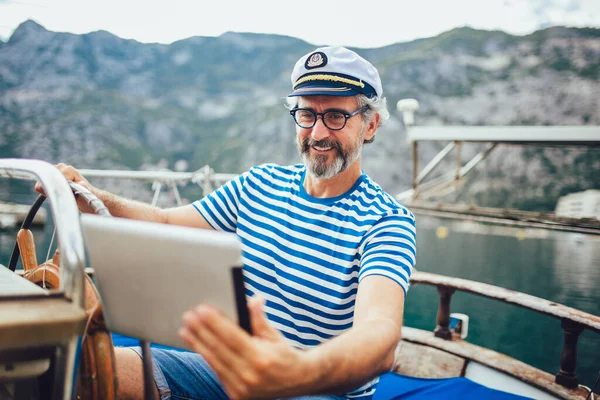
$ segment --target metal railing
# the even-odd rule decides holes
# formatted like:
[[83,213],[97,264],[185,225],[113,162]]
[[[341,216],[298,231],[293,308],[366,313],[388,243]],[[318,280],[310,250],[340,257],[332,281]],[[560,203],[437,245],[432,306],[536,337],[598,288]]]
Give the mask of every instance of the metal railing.
[[167,170],[151,171],[106,170],[88,169],[80,169],[79,171],[85,178],[105,178],[128,179],[142,181],[151,183],[154,192],[151,204],[156,207],[160,194],[165,187],[173,192],[176,201],[176,205],[181,206],[183,203],[180,196],[178,186],[187,184],[191,182],[201,187],[205,196],[216,187],[238,176],[238,174],[217,173],[209,166],[207,165],[194,172],[179,172]]

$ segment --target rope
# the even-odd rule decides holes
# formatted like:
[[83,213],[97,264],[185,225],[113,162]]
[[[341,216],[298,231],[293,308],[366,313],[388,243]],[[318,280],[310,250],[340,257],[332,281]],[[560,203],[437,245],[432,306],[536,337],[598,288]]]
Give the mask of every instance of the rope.
[[111,215],[108,209],[100,199],[92,192],[80,184],[76,183],[72,181],[68,181],[69,184],[74,194],[82,197],[93,210],[96,214],[104,216],[109,216]]
[[[46,259],[46,263],[49,259],[49,257],[53,244],[53,243],[55,236],[56,231],[56,227],[54,227],[53,233],[51,239],[51,241],[49,245],[47,254]],[[46,282],[45,277],[46,279],[46,272],[47,268],[46,266],[43,270],[42,286],[45,290],[46,288]]]
[[585,386],[582,385],[580,385],[589,390],[589,393],[585,400],[589,400],[588,399],[594,400],[594,390],[595,390],[597,385],[600,380],[600,370],[598,376],[592,388],[591,389]]
[[100,299],[98,297],[95,304],[91,310],[86,323],[83,334],[82,333],[83,337],[81,342],[81,346],[83,346],[83,344],[86,338],[89,325],[94,314],[97,308],[100,303]]

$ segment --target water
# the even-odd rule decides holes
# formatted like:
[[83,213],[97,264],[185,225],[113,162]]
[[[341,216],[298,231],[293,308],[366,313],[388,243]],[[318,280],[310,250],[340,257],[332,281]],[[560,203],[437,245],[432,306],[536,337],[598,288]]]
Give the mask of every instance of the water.
[[[569,233],[497,227],[492,227],[481,224],[422,216],[417,216],[418,234],[418,257],[417,266],[419,270],[474,280],[508,288],[551,300],[600,316],[600,238]],[[558,371],[563,335],[559,320],[478,296],[457,292],[452,297],[452,312],[461,312],[470,315],[468,341],[506,354],[553,374]],[[433,331],[438,302],[437,291],[433,286],[415,285],[409,291],[406,304],[405,325]],[[582,383],[588,386],[593,385],[600,368],[600,335],[587,331],[580,336],[577,373]],[[7,265],[14,244],[16,231],[0,231],[0,263]],[[38,229],[33,231],[37,246],[38,261],[45,258],[52,234],[50,229]]]

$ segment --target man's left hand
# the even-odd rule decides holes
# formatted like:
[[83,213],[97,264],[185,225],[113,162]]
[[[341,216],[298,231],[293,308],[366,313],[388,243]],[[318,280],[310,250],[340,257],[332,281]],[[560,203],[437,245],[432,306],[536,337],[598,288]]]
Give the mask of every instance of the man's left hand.
[[251,336],[232,321],[215,308],[205,305],[201,305],[185,313],[183,317],[183,326],[179,332],[180,336],[193,350],[202,355],[216,373],[230,398],[235,399],[253,399],[291,396],[310,379],[310,375],[316,371],[308,365],[308,353],[292,347],[279,331],[270,326],[263,309],[264,299],[255,297],[250,300],[248,305],[250,313],[252,332]]

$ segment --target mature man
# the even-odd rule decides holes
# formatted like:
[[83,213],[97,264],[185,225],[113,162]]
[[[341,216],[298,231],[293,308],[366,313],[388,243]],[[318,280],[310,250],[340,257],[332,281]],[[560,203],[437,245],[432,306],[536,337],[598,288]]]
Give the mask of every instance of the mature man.
[[[238,234],[243,244],[244,276],[249,303],[253,335],[249,335],[217,310],[201,304],[184,315],[180,336],[199,354],[162,350],[154,350],[156,384],[162,398],[287,398],[318,394],[320,399],[370,398],[374,392],[378,375],[389,370],[394,360],[394,351],[400,337],[405,294],[416,255],[414,216],[360,170],[361,146],[374,140],[377,129],[389,117],[378,71],[369,62],[344,47],[324,47],[301,57],[292,71],[293,92],[288,97],[290,112],[296,123],[297,144],[304,164],[285,166],[268,164],[253,168],[192,205],[164,210],[121,198],[92,187],[73,167],[58,165],[67,178],[90,187],[116,216],[234,232]],[[117,352],[120,395],[134,398],[142,392],[142,366],[138,351],[120,348]]]

